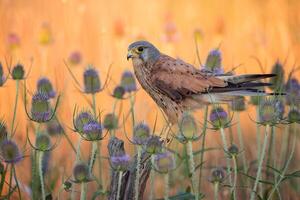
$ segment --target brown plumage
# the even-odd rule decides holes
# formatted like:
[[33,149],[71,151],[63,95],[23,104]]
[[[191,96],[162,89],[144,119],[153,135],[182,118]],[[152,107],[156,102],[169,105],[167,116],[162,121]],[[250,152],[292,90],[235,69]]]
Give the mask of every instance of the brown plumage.
[[[131,58],[133,63],[134,70],[136,77],[143,88],[163,110],[171,123],[176,123],[185,110],[201,107],[201,105],[213,102],[226,101],[232,99],[232,96],[239,96],[231,94],[230,97],[226,97],[225,93],[236,91],[245,91],[250,92],[249,89],[256,93],[250,86],[251,81],[268,77],[274,75],[247,75],[231,77],[233,76],[215,76],[211,73],[205,73],[191,65],[179,59],[175,59],[169,56],[160,53],[158,49],[148,42],[144,41],[139,41],[129,45],[127,59]],[[262,86],[257,84],[254,86]],[[213,95],[218,92],[218,95]]]

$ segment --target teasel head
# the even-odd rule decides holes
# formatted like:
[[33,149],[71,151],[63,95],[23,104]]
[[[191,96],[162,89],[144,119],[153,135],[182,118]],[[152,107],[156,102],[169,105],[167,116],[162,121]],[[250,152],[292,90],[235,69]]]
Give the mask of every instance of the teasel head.
[[7,79],[7,77],[5,77],[3,67],[1,61],[0,64],[0,87],[2,87],[5,83]]
[[76,65],[80,64],[82,60],[82,56],[80,52],[78,51],[75,51],[71,52],[71,53],[68,58],[69,63],[73,64],[71,65]]
[[237,157],[240,152],[238,146],[234,144],[232,144],[232,145],[228,147],[227,154],[228,154],[230,158]]
[[50,139],[49,135],[48,135],[44,133],[38,133],[36,137],[35,144],[35,149],[39,151],[50,151],[52,147],[51,139]]
[[143,146],[146,152],[152,155],[162,153],[163,149],[163,142],[159,136],[155,135],[151,135],[147,140],[144,146]]
[[110,113],[108,114],[107,114],[104,116],[103,123],[104,128],[108,130],[109,131],[115,130],[118,129],[118,118],[114,113]]
[[54,136],[63,134],[64,133],[64,129],[60,123],[55,119],[52,119],[52,120],[46,123],[46,128],[47,132],[50,136]]
[[56,93],[53,88],[52,84],[48,78],[44,77],[43,77],[39,79],[37,83],[37,91],[39,91],[44,94],[48,96],[48,98],[54,98],[56,95]]
[[74,131],[77,132],[82,133],[83,131],[84,126],[90,122],[95,120],[92,113],[89,111],[82,111],[76,114],[75,115],[76,111],[76,107],[74,110],[73,117],[73,121]]
[[222,58],[221,53],[219,49],[213,49],[213,50],[209,52],[208,56],[207,56],[205,65],[202,70],[202,71],[206,71],[210,72],[214,74],[223,74],[224,72],[224,70],[222,66]]
[[111,157],[110,160],[111,166],[113,170],[120,171],[124,171],[128,170],[128,167],[129,169],[131,159],[129,155],[125,154],[121,154],[123,155],[116,155]]
[[0,143],[5,140],[7,139],[8,131],[7,133],[6,123],[2,120],[0,120]]
[[84,125],[83,130],[81,134],[82,138],[88,141],[93,141],[102,140],[104,137],[102,132],[102,126],[99,122],[95,121],[90,121]]
[[95,94],[101,91],[101,83],[98,72],[92,65],[89,65],[87,69],[84,72],[83,79],[84,77],[84,92],[88,94]]
[[287,105],[293,106],[295,105],[299,105],[300,101],[300,85],[297,79],[293,78],[292,78],[288,80],[285,86],[286,96],[286,101]]
[[298,123],[299,125],[300,121],[300,113],[299,109],[295,108],[294,108],[290,110],[288,114],[287,121],[290,123]]
[[7,139],[7,140],[2,141],[0,147],[0,155],[3,161],[10,164],[15,164],[22,160],[23,157],[16,143],[12,140]]
[[31,105],[31,117],[28,113],[28,118],[29,116],[30,120],[40,123],[47,122],[51,120],[54,114],[52,113],[49,99],[47,95],[43,93],[38,91],[33,95]]
[[156,154],[154,156],[154,166],[153,166],[156,171],[160,173],[168,173],[176,169],[176,162],[175,157],[171,152],[167,151],[162,153]]
[[25,73],[24,66],[21,64],[19,63],[17,64],[13,67],[11,73],[10,71],[13,80],[21,80],[25,78]]
[[125,91],[124,87],[122,86],[116,86],[114,89],[112,96],[117,99],[124,99]]
[[240,112],[245,110],[246,108],[245,97],[238,97],[240,98],[235,98],[231,101],[231,105],[230,106],[232,111],[236,112]]
[[192,115],[188,113],[184,113],[180,120],[179,121],[178,125],[179,127],[179,134],[177,135],[177,139],[179,139],[179,141],[196,140],[199,138],[197,136],[198,132],[198,128],[197,123],[195,119]]
[[215,183],[219,184],[223,183],[226,177],[226,173],[224,169],[220,167],[215,167],[217,168],[212,169],[210,178],[209,179],[210,182],[214,184],[217,184]]
[[150,135],[150,129],[148,125],[146,123],[142,122],[140,123],[139,123],[134,127],[133,134],[133,138],[132,140],[134,144],[140,145],[144,145],[147,141]]
[[137,90],[136,81],[132,72],[128,71],[124,71],[121,78],[121,82],[120,85],[124,88],[125,92],[131,93],[129,92],[135,92]]
[[79,162],[77,163],[76,163],[73,169],[73,175],[74,179],[73,182],[78,183],[88,182],[92,181],[92,176],[90,172],[89,167],[85,162]]
[[212,109],[210,114],[209,117],[209,121],[212,125],[214,127],[212,128],[217,130],[223,128],[227,128],[230,124],[231,120],[230,120],[228,115],[226,111],[220,106],[217,106]]
[[263,125],[268,125],[273,126],[279,123],[283,119],[284,107],[283,105],[282,107],[282,103],[280,100],[273,98],[266,98],[262,100],[259,106],[259,123]]
[[271,70],[271,74],[276,74],[276,76],[271,78],[270,77],[270,82],[271,86],[269,86],[273,91],[280,92],[284,89],[284,76],[285,72],[284,71],[283,65],[280,61],[276,61],[274,65],[273,65]]

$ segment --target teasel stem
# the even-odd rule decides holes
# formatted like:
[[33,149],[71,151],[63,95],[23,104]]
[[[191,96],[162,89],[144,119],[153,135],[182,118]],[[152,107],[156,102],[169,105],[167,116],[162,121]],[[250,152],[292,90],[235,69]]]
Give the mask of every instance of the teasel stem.
[[20,189],[19,184],[16,173],[15,166],[16,165],[12,164],[13,171],[13,175],[16,183],[17,191],[18,189],[19,200],[22,200],[21,192]]
[[191,175],[191,177],[192,185],[195,197],[195,200],[198,200],[199,199],[199,195],[197,183],[196,178],[195,170],[195,166],[193,152],[192,141],[188,140],[187,145],[187,151],[189,159],[189,168]]
[[19,90],[19,80],[16,80],[16,92],[15,101],[13,113],[13,117],[11,127],[11,135],[13,135],[14,129],[14,125],[16,117],[17,106],[18,102]]
[[136,171],[135,184],[134,188],[135,186],[135,198],[133,199],[138,200],[139,200],[139,192],[140,176],[140,171],[141,155],[142,151],[141,146],[138,146],[137,149],[137,160]]
[[87,191],[87,183],[86,182],[82,182],[81,185],[81,189],[80,200],[86,200],[86,196],[87,192],[86,189]]
[[267,200],[273,199],[272,198],[272,197],[275,191],[278,190],[279,185],[280,185],[285,177],[286,177],[285,174],[288,169],[288,167],[293,157],[295,150],[297,139],[297,123],[293,123],[293,131],[294,139],[291,141],[293,141],[292,146],[291,152],[289,153],[289,157],[286,162],[282,171],[279,175],[280,176],[279,180],[276,180],[274,186],[270,192],[268,197]]
[[[256,123],[256,131],[257,147],[257,160],[260,160],[261,152],[261,137],[260,128],[258,123]],[[259,106],[256,106],[256,121],[259,121]],[[258,182],[260,189],[260,194],[262,197],[263,193],[263,184],[259,183]],[[260,176],[259,179],[261,178]]]
[[227,154],[228,150],[227,140],[226,139],[225,132],[224,128],[220,128],[221,137],[222,139],[223,145],[225,152],[227,167],[227,172],[229,179],[229,183],[231,187],[232,185],[232,179],[230,173],[231,173],[230,160]]
[[237,160],[236,156],[234,156],[232,157],[234,168],[234,174],[233,183],[232,190],[233,194],[233,198],[234,200],[238,199],[236,197],[236,193],[237,177]]
[[92,141],[92,149],[91,156],[89,164],[89,168],[90,174],[94,174],[92,172],[93,170],[93,166],[96,158],[97,152],[97,148],[98,144],[97,146],[97,141]]
[[130,108],[132,119],[132,127],[135,127],[135,122],[134,107],[134,97],[131,93],[130,98]]
[[218,200],[219,184],[219,182],[215,182],[214,185],[214,200]]
[[[240,120],[240,116],[239,112],[235,113],[237,114],[237,130],[238,134],[239,144],[242,150],[246,149],[244,147],[244,142],[242,130]],[[244,174],[245,172],[246,174],[248,169],[246,159],[245,152],[242,153],[243,170]]]
[[200,164],[199,181],[199,191],[201,187],[202,173],[203,163],[204,159],[204,155],[205,151],[204,152],[205,147],[206,135],[207,124],[208,112],[208,106],[205,106],[204,120],[202,136],[202,142],[201,146],[202,152],[200,154]]
[[254,186],[251,193],[250,200],[254,200],[256,196],[256,193],[258,185],[261,175],[262,167],[266,151],[266,149],[268,141],[269,133],[270,129],[270,125],[266,125],[265,131],[264,140],[261,152],[261,156],[260,156],[258,168],[256,177],[255,181]]
[[266,178],[268,179],[269,175],[269,167],[267,167],[268,166],[270,166],[271,159],[274,159],[274,154],[272,154],[274,146],[273,146],[275,138],[274,133],[274,128],[273,126],[269,128],[271,128],[270,140],[269,142],[268,155],[266,165]]
[[164,200],[169,200],[169,173],[165,173],[164,176],[164,188],[165,186],[164,191]]
[[42,200],[45,200],[46,198],[45,189],[44,180],[42,167],[43,157],[44,152],[42,151],[40,151],[39,154],[39,164],[38,162],[39,170],[39,175],[41,186],[42,196]]
[[81,154],[80,156],[81,153],[81,149],[80,151],[82,140],[82,139],[83,138],[79,137],[76,150],[76,162],[77,162],[81,160]]
[[[118,99],[115,99],[114,104],[113,102],[112,114],[115,116],[116,109],[118,101]],[[113,129],[110,134],[111,137],[115,137],[115,131],[116,133],[115,129]]]
[[287,157],[285,156],[287,151],[288,151],[288,140],[290,132],[289,130],[290,126],[291,125],[286,125],[284,129],[284,131],[282,141],[280,157],[280,163],[284,164],[286,159],[285,158]]
[[11,164],[10,169],[9,181],[9,185],[8,196],[9,194],[8,199],[9,200],[10,199],[11,193],[12,183],[13,171],[13,167]]
[[8,164],[6,164],[5,167],[4,171],[1,175],[0,190],[0,196],[2,196],[3,188],[5,181],[6,174],[8,169]]
[[120,196],[121,187],[122,181],[123,171],[119,171],[118,178],[118,184],[117,188],[118,186],[117,191],[117,196],[116,200],[120,200],[121,199]]
[[[155,174],[155,170],[151,168],[150,175],[150,187],[149,196],[149,200],[154,200],[155,198],[154,186]],[[153,153],[151,156],[151,166],[154,166],[154,162],[155,156]]]

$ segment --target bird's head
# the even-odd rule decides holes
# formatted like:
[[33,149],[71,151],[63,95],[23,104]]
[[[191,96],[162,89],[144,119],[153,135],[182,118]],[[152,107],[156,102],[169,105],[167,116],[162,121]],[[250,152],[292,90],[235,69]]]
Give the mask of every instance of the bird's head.
[[156,61],[159,58],[160,54],[159,50],[153,45],[150,43],[146,41],[138,41],[129,45],[128,49],[127,60],[131,59],[134,61],[139,61],[143,63],[148,62],[152,63]]

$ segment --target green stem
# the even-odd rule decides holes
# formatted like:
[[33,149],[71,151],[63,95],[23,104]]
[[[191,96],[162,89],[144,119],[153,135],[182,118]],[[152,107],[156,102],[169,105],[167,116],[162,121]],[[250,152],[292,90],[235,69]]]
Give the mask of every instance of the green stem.
[[118,177],[118,184],[117,188],[118,186],[117,191],[117,196],[116,200],[122,199],[120,197],[121,186],[122,182],[123,171],[120,171]]
[[13,173],[16,184],[17,190],[18,190],[19,200],[22,200],[21,191],[20,192],[19,182],[18,181],[16,172],[14,164],[12,164],[13,168]]
[[205,109],[204,118],[203,131],[202,133],[203,135],[201,147],[202,151],[200,155],[200,164],[199,181],[199,189],[200,191],[202,177],[202,173],[203,169],[202,171],[203,166],[204,156],[205,150],[204,152],[205,147],[205,143],[207,124],[208,110],[208,106],[206,106]]
[[99,181],[101,188],[104,188],[105,183],[103,178],[102,167],[102,162],[101,153],[102,155],[101,148],[101,141],[97,141],[97,145],[98,159],[98,165],[99,177]]
[[187,143],[187,150],[189,161],[189,170],[191,174],[191,177],[192,185],[195,197],[195,200],[198,200],[199,199],[199,195],[197,183],[196,178],[195,170],[195,166],[193,152],[192,141],[189,140]]
[[[238,134],[239,144],[242,150],[245,150],[244,143],[243,135],[240,121],[240,117],[239,112],[235,113],[237,114],[237,128]],[[247,173],[248,168],[247,165],[246,159],[245,152],[242,153],[243,169],[244,173]]]
[[226,141],[225,130],[222,128],[220,128],[221,137],[223,142],[223,145],[225,152],[227,167],[227,172],[229,179],[229,183],[231,187],[232,185],[232,179],[230,173],[231,173],[230,160],[227,154],[228,150],[227,139]]
[[232,157],[234,168],[234,176],[232,190],[233,194],[233,198],[234,200],[238,199],[236,197],[236,192],[237,178],[237,163],[236,156],[234,156]]
[[164,174],[164,188],[165,186],[164,193],[164,200],[169,200],[169,173],[165,173],[167,174]]
[[97,141],[93,141],[92,144],[92,149],[91,156],[89,164],[89,169],[91,176],[93,173],[93,166],[95,162],[97,153]]
[[14,129],[14,125],[16,117],[17,106],[18,102],[19,88],[19,80],[16,80],[16,92],[15,101],[13,113],[13,117],[11,127],[11,135],[13,135]]
[[9,186],[8,195],[9,193],[8,200],[9,200],[11,195],[12,183],[13,171],[13,167],[11,163],[10,173],[9,178]]
[[[155,174],[155,170],[151,167],[150,176],[150,187],[149,196],[149,200],[154,200],[155,198],[155,191],[154,193],[155,189],[154,186]],[[153,153],[151,156],[151,166],[153,166],[154,166],[154,162],[155,156]]]
[[270,126],[268,124],[266,127],[264,139],[263,145],[260,158],[259,162],[258,169],[255,182],[254,185],[254,186],[251,193],[250,200],[254,200],[255,199],[258,185],[261,175],[262,167],[266,151],[266,147],[267,147]]
[[[256,130],[257,146],[257,160],[260,160],[261,152],[261,137],[260,128],[258,123],[256,123]],[[260,117],[259,119],[259,106],[256,106],[256,121],[259,121]],[[260,193],[261,197],[263,194],[263,184],[259,183],[260,191],[261,195]],[[261,178],[260,176],[259,179]]]
[[214,183],[214,200],[218,200],[218,196],[219,186],[219,182],[215,182],[217,183]]
[[137,160],[136,171],[135,186],[135,198],[133,199],[138,200],[139,200],[139,192],[140,176],[140,172],[141,156],[142,150],[140,146],[138,146],[137,149]]
[[38,163],[39,169],[39,174],[41,186],[42,196],[42,200],[45,200],[46,198],[45,191],[44,180],[42,168],[43,164],[42,166],[43,156],[44,152],[42,151],[40,151],[39,154],[39,165]]
[[285,162],[285,157],[286,159],[285,155],[288,150],[288,140],[290,132],[289,131],[289,125],[286,125],[284,129],[284,131],[282,139],[282,143],[280,153],[281,151],[280,156],[280,161],[283,165]]
[[86,189],[87,191],[87,183],[86,182],[82,182],[81,185],[81,191],[80,200],[86,200],[86,196],[87,192]]
[[4,171],[1,175],[0,190],[0,196],[2,196],[3,188],[5,180],[6,175],[8,168],[8,164],[6,164]]
[[274,128],[272,125],[271,130],[270,140],[269,143],[268,154],[266,166],[266,177],[268,180],[269,174],[270,176],[269,171],[269,167],[267,166],[270,166],[270,163],[272,159],[273,156],[274,158],[274,155],[272,155],[273,149],[274,148],[273,144],[275,139],[274,136]]

